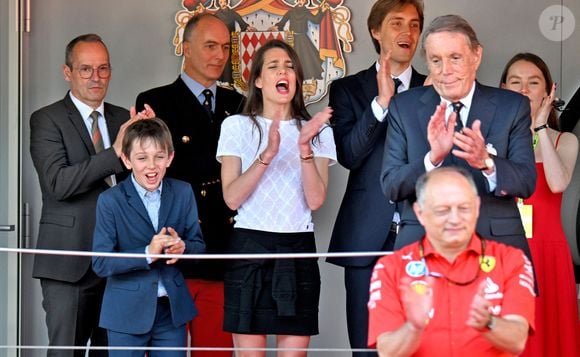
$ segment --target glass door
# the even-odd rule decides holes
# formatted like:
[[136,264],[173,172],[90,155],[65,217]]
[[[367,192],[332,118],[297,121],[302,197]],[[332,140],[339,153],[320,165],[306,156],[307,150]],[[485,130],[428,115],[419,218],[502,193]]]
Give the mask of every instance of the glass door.
[[18,352],[14,347],[18,344],[18,333],[19,329],[18,316],[19,306],[18,302],[19,292],[19,257],[15,252],[7,251],[19,247],[19,166],[20,146],[19,121],[18,117],[19,109],[19,34],[18,22],[19,0],[14,0],[0,2],[0,249],[0,310],[0,357],[17,356]]

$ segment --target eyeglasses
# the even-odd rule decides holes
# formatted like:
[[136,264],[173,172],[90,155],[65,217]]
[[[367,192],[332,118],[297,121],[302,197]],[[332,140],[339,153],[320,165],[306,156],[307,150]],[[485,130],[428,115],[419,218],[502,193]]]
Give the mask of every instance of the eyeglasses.
[[465,286],[469,285],[478,280],[480,274],[481,268],[481,264],[485,262],[485,254],[486,242],[482,237],[480,240],[481,244],[481,254],[478,263],[477,269],[475,275],[472,279],[465,281],[457,281],[452,279],[441,273],[435,272],[430,272],[424,255],[423,238],[419,244],[419,254],[424,267],[424,276],[430,276],[436,278],[442,278],[446,280],[450,283],[456,285],[461,286]]
[[95,69],[97,72],[97,74],[99,78],[104,79],[109,78],[111,75],[112,68],[108,65],[101,65],[100,67],[94,68],[90,66],[81,66],[77,68],[78,71],[81,78],[85,79],[89,79],[93,76]]

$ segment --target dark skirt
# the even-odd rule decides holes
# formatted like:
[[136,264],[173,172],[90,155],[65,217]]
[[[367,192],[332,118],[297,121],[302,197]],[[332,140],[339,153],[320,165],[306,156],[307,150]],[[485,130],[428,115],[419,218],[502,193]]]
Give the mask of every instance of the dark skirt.
[[[242,334],[267,334],[308,336],[318,334],[318,308],[320,292],[320,275],[317,260],[312,258],[300,259],[250,259],[228,260],[225,277],[224,331]],[[230,253],[258,253],[262,254],[277,253],[315,253],[316,249],[313,232],[291,233],[276,233],[236,228],[231,243]]]

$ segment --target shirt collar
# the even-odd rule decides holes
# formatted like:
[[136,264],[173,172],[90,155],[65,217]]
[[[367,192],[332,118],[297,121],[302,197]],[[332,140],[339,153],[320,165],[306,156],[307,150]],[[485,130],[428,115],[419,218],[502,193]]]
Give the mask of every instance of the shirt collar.
[[96,110],[100,113],[103,118],[104,118],[104,102],[100,102],[102,103],[95,109],[91,107],[84,103],[73,95],[72,91],[69,91],[69,95],[75,106],[81,115],[81,116],[85,121],[89,119],[91,113]]
[[[481,239],[478,235],[474,233],[468,245],[465,250],[459,254],[463,254],[466,252],[473,252],[478,255],[482,255],[482,250]],[[424,256],[426,257],[432,254],[437,255],[441,255],[434,248],[430,241],[424,235],[423,242],[424,252]]]
[[[142,200],[145,198],[146,194],[150,192],[141,186],[136,180],[133,173],[131,175],[131,179],[132,183],[136,190],[139,196]],[[163,181],[161,181],[160,186],[153,192],[158,192],[160,196],[162,192]]]
[[203,90],[207,89],[211,90],[214,98],[216,98],[217,85],[215,82],[208,88],[205,87],[198,82],[193,79],[184,72],[181,73],[181,78],[184,82],[188,88],[196,97],[201,102],[204,98],[203,93],[202,95]]
[[[463,105],[462,111],[464,109],[468,112],[470,110],[476,85],[476,82],[474,81],[472,86],[470,90],[467,95],[459,100]],[[452,102],[442,97],[440,97],[442,102],[443,101],[447,104],[448,108],[449,106]]]
[[[397,76],[396,76],[402,83],[399,87],[398,89],[398,93],[408,90],[410,88],[410,84],[412,73],[412,67],[409,65],[404,71]],[[377,73],[380,69],[380,65],[379,61],[377,61],[375,66],[377,71]],[[395,78],[395,76],[391,76],[393,78]]]

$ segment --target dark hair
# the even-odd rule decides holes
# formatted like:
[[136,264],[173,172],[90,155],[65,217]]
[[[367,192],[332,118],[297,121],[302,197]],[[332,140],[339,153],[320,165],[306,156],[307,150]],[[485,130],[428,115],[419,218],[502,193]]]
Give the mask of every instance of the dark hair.
[[80,42],[87,42],[92,43],[96,42],[100,43],[104,46],[108,54],[108,50],[102,39],[99,35],[95,34],[85,34],[76,37],[67,44],[65,52],[65,63],[68,67],[72,69],[73,53],[74,47]]
[[420,24],[420,31],[423,31],[424,17],[424,6],[422,0],[377,0],[371,9],[367,21],[367,26],[376,52],[380,54],[380,44],[372,35],[372,31],[381,28],[382,23],[388,14],[392,11],[399,10],[408,5],[414,6],[419,16]]
[[261,142],[262,132],[260,127],[256,119],[256,115],[261,115],[263,111],[263,97],[261,89],[255,86],[255,82],[261,75],[266,52],[272,49],[278,48],[284,50],[290,58],[294,67],[294,71],[296,75],[296,91],[291,102],[291,114],[292,118],[296,119],[298,127],[301,128],[301,120],[310,120],[310,115],[306,109],[303,96],[303,82],[304,76],[302,66],[295,50],[288,44],[282,40],[274,39],[267,42],[258,49],[254,54],[252,61],[248,83],[248,90],[247,97],[243,111],[243,114],[248,115],[254,125],[258,128]]
[[188,21],[184,29],[182,40],[182,42],[184,42],[188,41],[190,37],[192,32],[194,31],[198,24],[202,19],[209,18],[214,18],[218,20],[223,22],[222,20],[213,14],[208,12],[205,12],[191,17]]
[[[500,85],[507,85],[507,78],[509,70],[513,64],[519,61],[525,61],[533,64],[541,71],[545,81],[546,85],[545,89],[547,94],[551,92],[553,81],[551,74],[547,65],[540,57],[532,53],[518,53],[509,60],[503,70],[500,81]],[[558,117],[554,108],[551,109],[548,119],[548,123],[549,127],[559,130],[559,122]]]
[[151,140],[166,150],[170,155],[174,150],[171,134],[166,124],[159,118],[150,119],[138,120],[127,127],[122,144],[122,151],[125,156],[129,157],[134,143],[138,140],[142,143],[147,140]]
[[465,19],[458,15],[444,15],[436,18],[431,22],[423,34],[421,42],[422,52],[425,55],[425,43],[428,36],[435,33],[444,32],[460,33],[467,37],[471,50],[474,51],[478,48],[482,47],[473,28]]
[[426,187],[431,178],[437,175],[445,173],[455,173],[459,174],[465,178],[468,182],[473,191],[476,196],[478,195],[477,187],[470,172],[465,169],[461,167],[451,166],[448,166],[437,168],[422,175],[418,178],[415,186],[415,190],[418,204],[422,208],[424,207],[426,191]]

